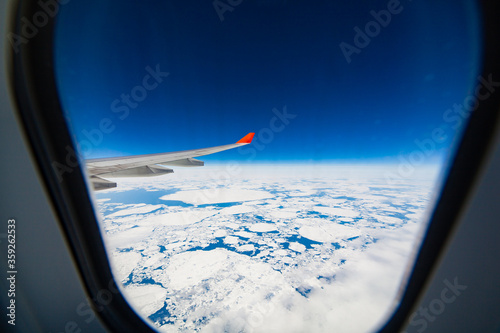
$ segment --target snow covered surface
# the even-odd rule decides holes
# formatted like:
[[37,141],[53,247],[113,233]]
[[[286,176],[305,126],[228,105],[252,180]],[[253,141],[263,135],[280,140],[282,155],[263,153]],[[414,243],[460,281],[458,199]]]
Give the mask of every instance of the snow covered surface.
[[241,202],[265,199],[271,198],[274,196],[265,191],[238,189],[216,188],[208,190],[207,189],[201,190],[190,190],[175,192],[177,193],[163,196],[159,199],[166,200],[176,200],[195,205],[204,205],[218,203]]
[[160,331],[245,332],[362,332],[376,329],[394,305],[400,283],[426,220],[427,210],[432,204],[433,187],[436,181],[436,169],[388,183],[385,167],[324,166],[321,170],[309,170],[303,166],[289,166],[279,169],[263,166],[240,167],[237,172],[229,172],[223,166],[177,169],[173,175],[150,178],[123,179],[119,181],[118,188],[96,194],[98,210],[103,214],[101,225],[115,275],[123,284],[124,294],[136,311],[153,322]]

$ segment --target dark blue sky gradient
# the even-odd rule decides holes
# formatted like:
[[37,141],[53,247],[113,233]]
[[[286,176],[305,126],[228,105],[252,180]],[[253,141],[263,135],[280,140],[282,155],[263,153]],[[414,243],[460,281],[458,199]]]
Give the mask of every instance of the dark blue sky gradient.
[[[392,161],[400,154],[407,154],[417,149],[413,140],[429,138],[433,129],[442,127],[448,136],[430,160],[446,153],[456,131],[443,120],[443,113],[472,92],[479,67],[478,15],[468,1],[401,1],[402,12],[391,17],[391,22],[358,54],[352,54],[352,62],[348,64],[339,46],[341,42],[353,44],[355,26],[362,28],[373,19],[369,11],[386,9],[389,1],[245,1],[224,14],[224,21],[220,20],[211,1],[117,1],[114,6],[107,1],[72,1],[61,7],[56,34],[56,67],[62,102],[77,141],[86,141],[85,151],[88,158],[174,151],[232,143],[250,131],[256,132],[254,161],[323,161],[327,160]],[[171,73],[121,120],[122,112],[112,112],[127,105],[119,99],[142,83],[148,66]],[[281,111],[285,105],[289,114],[297,115],[280,132],[274,132],[272,140],[268,137],[273,107]],[[209,160],[242,159],[240,151],[230,151],[203,158]],[[96,135],[100,120],[108,118],[114,130]],[[86,132],[94,135],[91,145]]]

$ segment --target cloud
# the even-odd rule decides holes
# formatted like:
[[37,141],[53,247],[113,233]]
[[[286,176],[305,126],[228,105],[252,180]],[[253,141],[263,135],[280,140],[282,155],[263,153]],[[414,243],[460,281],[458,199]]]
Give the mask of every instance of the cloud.
[[[198,330],[205,332],[280,332],[284,331],[297,332],[358,332],[376,329],[393,306],[420,230],[424,224],[425,211],[429,201],[432,182],[421,183],[419,179],[407,179],[405,184],[385,185],[377,167],[371,178],[366,170],[358,176],[345,177],[346,173],[332,173],[310,178],[297,178],[303,167],[288,168],[280,174],[266,172],[270,168],[252,166],[250,171],[244,171],[216,196],[205,201],[192,197],[208,185],[209,173],[199,175],[193,180],[167,178],[154,184],[159,196],[167,190],[176,189],[175,193],[164,196],[168,200],[184,200],[194,204],[229,202],[236,199],[247,201],[231,207],[212,205],[192,207],[157,204],[126,205],[103,220],[103,227],[107,231],[114,264],[121,279],[130,276],[133,282],[124,288],[154,284],[166,290],[165,307],[158,313],[171,313],[173,323],[161,325],[161,331]],[[146,316],[159,307],[157,298],[152,298],[150,306],[142,299],[134,304],[139,289],[135,289],[129,299],[135,308]],[[99,201],[101,208],[114,207],[120,202]],[[118,252],[125,246],[130,247],[129,252]],[[301,192],[307,196],[290,195]]]

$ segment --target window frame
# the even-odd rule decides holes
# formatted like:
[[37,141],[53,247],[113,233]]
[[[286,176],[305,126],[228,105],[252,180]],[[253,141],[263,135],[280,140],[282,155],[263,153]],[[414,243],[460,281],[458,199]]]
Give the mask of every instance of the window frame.
[[[76,149],[73,145],[59,98],[54,69],[53,33],[56,15],[27,42],[21,45],[18,53],[12,50],[9,56],[9,79],[20,118],[45,186],[71,250],[88,297],[93,300],[97,314],[111,332],[155,332],[132,308],[120,292],[114,294],[109,304],[100,304],[98,294],[104,290],[118,289],[111,270],[95,211],[88,190],[82,165],[74,163]],[[499,118],[500,93],[495,91],[487,100],[481,100],[470,118],[452,161],[440,195],[431,217],[407,284],[401,296],[401,301],[380,332],[390,332],[399,331],[404,327],[438,264],[439,257],[443,253],[475,184],[493,142],[496,124]],[[500,53],[495,41],[500,39],[500,23],[497,19],[500,15],[500,5],[493,0],[478,1],[483,21],[483,58],[481,74],[484,78],[491,74],[500,78]],[[36,1],[26,1],[16,0],[12,6],[11,32],[21,35],[22,26],[20,18],[31,17],[40,9]],[[54,170],[54,162],[69,166],[70,170],[60,175]]]

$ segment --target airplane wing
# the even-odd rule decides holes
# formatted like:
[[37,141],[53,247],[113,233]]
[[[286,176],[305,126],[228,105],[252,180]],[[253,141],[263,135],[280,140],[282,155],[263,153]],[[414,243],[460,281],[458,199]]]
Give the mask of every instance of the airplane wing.
[[91,181],[95,190],[101,190],[116,187],[116,183],[108,180],[105,178],[126,177],[135,177],[156,176],[171,173],[173,173],[173,170],[162,165],[187,167],[198,166],[203,166],[205,162],[194,159],[195,157],[203,156],[235,148],[249,144],[254,137],[254,133],[249,133],[235,143],[220,146],[182,151],[132,156],[109,158],[90,159],[86,160],[87,172],[89,173]]

